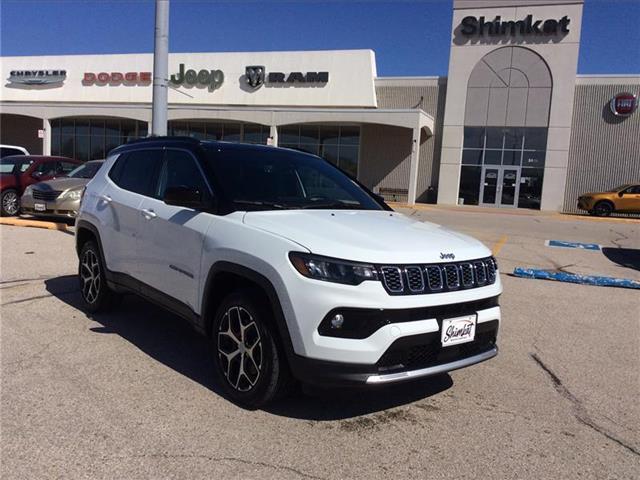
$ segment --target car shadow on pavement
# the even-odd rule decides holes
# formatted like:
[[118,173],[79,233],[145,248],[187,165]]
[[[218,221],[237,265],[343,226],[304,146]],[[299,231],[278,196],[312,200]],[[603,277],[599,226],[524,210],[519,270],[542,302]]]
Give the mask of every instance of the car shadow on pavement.
[[[207,388],[217,394],[226,398],[214,374],[213,364],[207,339],[196,332],[181,318],[135,295],[125,295],[120,306],[107,313],[87,315],[102,326],[89,328],[97,334],[116,334],[137,347],[152,358]],[[449,375],[445,374],[418,381],[390,386],[370,388],[365,390],[337,389],[295,389],[291,395],[268,406],[264,410],[275,415],[301,419],[321,421],[346,419],[411,403],[442,392],[451,387],[453,383]],[[72,307],[84,313],[76,275],[66,275],[45,280],[46,291]]]
[[602,250],[603,255],[609,260],[623,267],[640,270],[640,249],[620,248],[603,247]]

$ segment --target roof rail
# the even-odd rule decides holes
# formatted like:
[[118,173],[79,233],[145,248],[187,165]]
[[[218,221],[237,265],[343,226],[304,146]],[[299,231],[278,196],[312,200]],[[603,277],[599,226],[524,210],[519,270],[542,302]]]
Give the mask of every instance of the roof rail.
[[161,141],[182,141],[191,143],[195,144],[199,144],[200,140],[196,138],[187,136],[150,136],[142,138],[134,139],[127,142],[127,144],[142,143],[146,142]]

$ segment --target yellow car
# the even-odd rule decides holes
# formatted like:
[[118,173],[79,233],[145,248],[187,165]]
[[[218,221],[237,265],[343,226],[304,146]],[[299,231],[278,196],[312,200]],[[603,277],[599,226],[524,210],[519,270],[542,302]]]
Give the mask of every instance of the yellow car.
[[589,212],[590,214],[600,216],[607,216],[614,212],[619,213],[640,213],[640,184],[626,184],[608,191],[595,193],[588,193],[581,195],[578,199],[578,208]]

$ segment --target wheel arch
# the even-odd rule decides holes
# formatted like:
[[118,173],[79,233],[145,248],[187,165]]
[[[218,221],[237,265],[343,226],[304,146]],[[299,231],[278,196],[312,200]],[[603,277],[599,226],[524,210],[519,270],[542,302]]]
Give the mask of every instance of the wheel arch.
[[201,315],[202,326],[207,335],[210,335],[214,316],[220,304],[227,295],[238,288],[253,288],[262,294],[271,311],[280,342],[288,361],[292,358],[294,351],[291,338],[277,291],[269,279],[260,273],[247,267],[227,261],[221,261],[212,265],[207,276],[203,292]]

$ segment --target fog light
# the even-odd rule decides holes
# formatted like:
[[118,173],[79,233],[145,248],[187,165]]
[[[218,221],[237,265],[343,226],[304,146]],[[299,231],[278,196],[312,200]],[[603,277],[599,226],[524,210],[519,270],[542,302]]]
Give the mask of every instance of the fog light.
[[336,314],[331,320],[331,328],[334,329],[341,329],[343,325],[344,321],[344,318],[342,314]]

